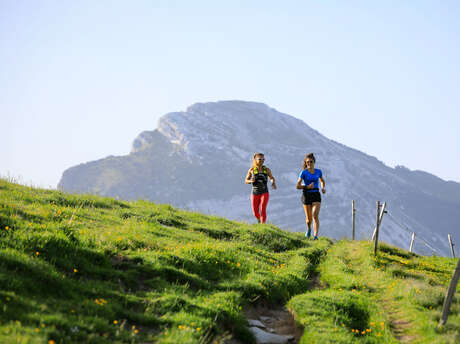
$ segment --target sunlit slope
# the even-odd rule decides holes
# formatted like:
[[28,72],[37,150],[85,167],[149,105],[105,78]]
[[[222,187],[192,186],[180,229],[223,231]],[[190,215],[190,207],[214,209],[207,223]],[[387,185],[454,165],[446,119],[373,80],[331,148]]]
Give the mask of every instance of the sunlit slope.
[[324,237],[317,241],[307,241],[302,235],[281,230],[271,225],[250,225],[143,201],[127,202],[93,196],[64,194],[60,192],[30,188],[0,180],[0,343],[220,343],[232,336],[244,343],[253,343],[242,310],[254,304],[288,305],[305,331],[300,343],[457,343],[460,339],[460,316],[459,287],[446,326],[441,329],[437,328],[445,293],[456,263],[456,259],[420,256],[383,244],[376,258],[373,254],[373,246],[368,242],[342,241],[335,243]]
[[143,201],[121,202],[114,199],[82,195],[72,195],[54,191],[30,188],[0,180],[0,342],[57,343],[71,342],[80,343],[199,343],[218,342],[231,335],[249,344],[253,339],[248,332],[241,308],[254,302],[285,303],[294,295],[306,292],[310,286],[307,280],[332,243],[326,239],[315,242],[307,242],[302,235],[283,231],[271,225],[251,225],[179,210],[167,205],[161,205]]
[[451,313],[445,327],[441,329],[437,328],[447,287],[453,274],[457,261],[449,258],[419,256],[385,244],[379,246],[378,256],[374,257],[373,246],[368,242],[340,241],[331,247],[326,257],[319,266],[323,288],[295,297],[289,302],[289,307],[295,311],[298,322],[305,327],[302,343],[460,343],[460,286],[458,287],[455,301],[451,307]]

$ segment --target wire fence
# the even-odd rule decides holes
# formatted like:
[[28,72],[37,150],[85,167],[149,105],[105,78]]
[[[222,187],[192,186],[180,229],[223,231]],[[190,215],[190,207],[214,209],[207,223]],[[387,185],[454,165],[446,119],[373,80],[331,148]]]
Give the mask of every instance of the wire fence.
[[[382,204],[378,201],[377,202],[376,225],[371,240],[374,240],[374,255],[376,255],[378,247],[379,228],[384,214],[387,214],[390,219],[398,226],[412,237],[410,247],[410,252],[412,252],[414,241],[415,241],[416,233],[409,228],[406,224],[392,216],[390,212],[386,208],[386,202]],[[446,324],[450,310],[450,308],[460,277],[460,259],[459,259],[448,289],[447,293],[445,297],[442,311],[442,315],[438,325],[440,329]],[[426,239],[419,235],[417,235],[418,241],[419,241],[437,255],[442,256]],[[352,199],[352,238],[355,239],[355,232],[356,216],[355,201]],[[455,258],[455,254],[453,249],[453,245],[450,233],[448,237],[451,249],[452,257]],[[367,217],[368,219],[370,214],[361,214]]]
[[[418,234],[413,230],[403,221],[397,218],[393,215],[390,212],[386,207],[386,203],[383,203],[379,210],[379,224],[381,224],[383,216],[384,217],[385,213],[391,221],[412,237],[411,247],[410,250],[412,250],[413,244],[415,240],[420,243],[431,251],[434,255],[443,256],[443,255],[439,250],[434,247],[435,245],[431,243],[428,239]],[[369,221],[376,222],[375,214],[368,213],[364,213],[356,210],[355,206],[355,202],[352,201],[352,223],[353,231],[356,226],[355,223],[369,223]],[[372,237],[369,237],[370,240],[374,240],[375,236],[375,227]],[[451,254],[454,256],[454,253]]]
[[[412,231],[411,231],[407,225],[403,224],[396,219],[387,211],[387,213],[386,214],[402,229],[411,235],[416,232]],[[434,252],[439,255],[441,255],[436,249],[427,242],[428,241],[418,234],[416,234],[417,239],[421,241],[423,244]]]

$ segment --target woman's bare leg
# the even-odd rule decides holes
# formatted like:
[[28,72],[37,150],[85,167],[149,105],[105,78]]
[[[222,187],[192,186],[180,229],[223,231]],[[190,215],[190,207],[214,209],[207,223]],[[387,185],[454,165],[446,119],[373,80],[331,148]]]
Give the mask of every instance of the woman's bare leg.
[[321,204],[320,202],[314,202],[311,207],[312,216],[313,216],[314,235],[315,236],[317,236],[318,235],[320,223],[319,222],[319,215]]
[[304,211],[305,213],[307,229],[311,231],[312,215],[312,207],[311,205],[307,205],[303,204]]

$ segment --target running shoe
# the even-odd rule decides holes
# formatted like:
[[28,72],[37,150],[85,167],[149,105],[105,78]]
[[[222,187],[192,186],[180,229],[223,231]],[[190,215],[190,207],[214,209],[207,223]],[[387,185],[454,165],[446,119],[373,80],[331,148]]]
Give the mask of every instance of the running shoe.
[[318,240],[318,236],[314,236],[314,239],[312,240]]
[[312,237],[311,236],[311,229],[308,229],[305,236],[308,238]]

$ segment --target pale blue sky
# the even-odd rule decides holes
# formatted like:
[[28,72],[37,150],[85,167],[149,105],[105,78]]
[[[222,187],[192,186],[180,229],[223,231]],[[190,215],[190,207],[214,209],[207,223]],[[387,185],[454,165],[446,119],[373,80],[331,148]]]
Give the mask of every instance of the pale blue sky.
[[460,182],[460,86],[460,1],[454,1],[221,1],[98,1],[81,1],[0,0],[0,116],[3,138],[0,147],[0,175],[18,177],[25,183],[46,187],[55,187],[63,171],[74,165],[112,155],[128,155],[133,139],[142,131],[156,128],[158,118],[165,113],[184,110],[192,103],[235,99],[261,102],[300,119],[329,138],[374,156],[390,166],[401,165],[430,172],[444,179]]

